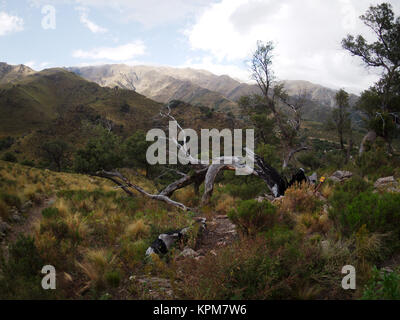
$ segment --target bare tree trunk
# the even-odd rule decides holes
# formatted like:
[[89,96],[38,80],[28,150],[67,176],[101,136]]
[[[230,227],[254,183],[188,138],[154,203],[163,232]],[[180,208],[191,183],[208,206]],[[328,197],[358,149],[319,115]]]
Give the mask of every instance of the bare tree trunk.
[[359,156],[361,156],[365,151],[367,143],[371,143],[371,144],[375,142],[377,136],[375,132],[371,130],[366,134],[362,140],[359,151]]
[[288,153],[285,156],[283,160],[283,162],[282,169],[286,169],[288,165],[289,162],[294,155],[296,153],[304,150],[308,150],[308,147],[304,146],[303,146],[296,149],[290,149]]
[[347,164],[349,162],[351,154],[351,151],[353,147],[353,142],[352,138],[349,138],[347,153],[346,154],[346,158],[345,163]]

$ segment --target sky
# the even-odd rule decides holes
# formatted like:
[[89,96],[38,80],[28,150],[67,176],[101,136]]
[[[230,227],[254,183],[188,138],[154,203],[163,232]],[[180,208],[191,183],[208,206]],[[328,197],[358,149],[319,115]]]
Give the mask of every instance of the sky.
[[[275,45],[273,67],[277,78],[281,80],[305,80],[336,89],[343,88],[353,93],[359,93],[369,87],[378,79],[380,70],[372,69],[366,70],[360,60],[341,48],[341,40],[348,34],[362,34],[369,40],[374,40],[373,33],[358,19],[370,5],[382,2],[373,0],[175,0],[20,0],[7,1],[0,0],[0,61],[12,64],[25,64],[36,70],[53,67],[83,66],[115,63],[155,65],[204,69],[219,75],[225,74],[245,82],[251,81],[248,63],[258,41],[273,41]],[[400,13],[400,0],[387,0],[393,7],[397,17]]]

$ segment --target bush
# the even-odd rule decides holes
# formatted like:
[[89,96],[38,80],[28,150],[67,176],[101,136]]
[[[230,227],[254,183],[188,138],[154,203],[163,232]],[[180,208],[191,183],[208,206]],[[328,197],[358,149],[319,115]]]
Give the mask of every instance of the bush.
[[13,144],[15,140],[14,139],[14,138],[9,136],[1,139],[0,140],[0,151],[3,150],[10,148]]
[[6,193],[0,192],[0,200],[1,200],[7,205],[10,207],[15,207],[19,208],[21,205],[21,201],[19,197],[15,195]]
[[358,176],[353,176],[352,178],[346,181],[342,184],[337,185],[334,190],[333,194],[329,200],[330,206],[331,204],[330,217],[334,219],[340,211],[342,211],[345,205],[349,203],[356,197],[361,193],[372,190],[372,185],[371,185]]
[[42,215],[43,217],[48,218],[56,217],[59,213],[58,209],[53,207],[48,207],[50,208],[46,208],[42,210]]
[[109,286],[114,288],[118,287],[121,281],[121,273],[117,270],[112,270],[114,271],[110,271],[106,272],[105,277],[105,279],[107,283]]
[[372,276],[369,282],[365,286],[362,297],[363,300],[400,300],[400,275],[398,271],[390,272],[383,270],[381,271],[374,267]]
[[[270,243],[273,239],[266,240],[264,237],[248,238],[220,250],[216,256],[211,254],[199,261],[187,260],[182,263],[182,267],[187,275],[183,280],[181,293],[185,299],[286,299],[317,298],[319,288],[315,281],[323,268],[323,263],[319,258],[318,247],[303,244],[301,241],[286,242],[287,238],[298,240],[291,232],[284,232],[281,239],[282,243]],[[277,234],[282,231],[276,230]]]
[[344,203],[335,202],[335,205],[330,212],[331,217],[339,224],[339,228],[346,234],[351,234],[359,230],[364,224],[369,232],[379,232],[383,233],[388,232],[393,232],[397,240],[400,236],[400,194],[388,193],[380,194],[369,191],[361,193],[357,196]]
[[294,213],[312,213],[316,211],[321,205],[321,201],[317,197],[314,192],[313,186],[309,186],[304,183],[300,185],[296,184],[287,189],[284,196],[281,207],[281,211],[289,214]]
[[40,284],[42,276],[41,273],[41,269],[45,264],[39,254],[32,237],[20,236],[16,242],[10,246],[9,254],[9,258],[7,262],[0,257],[0,299],[41,299],[55,297],[53,296],[59,292],[49,292],[55,290],[43,290]]
[[81,173],[94,173],[100,170],[110,170],[121,167],[123,163],[123,155],[121,138],[112,133],[103,129],[98,137],[91,138],[83,149],[78,150],[75,155],[74,164],[74,171]]
[[356,163],[362,176],[371,175],[375,179],[384,176],[392,175],[394,170],[391,166],[391,162],[389,156],[384,149],[380,146],[375,146],[370,150],[363,153],[362,156],[356,159]]
[[273,227],[276,221],[276,208],[270,203],[266,201],[260,202],[253,200],[245,200],[240,203],[237,209],[232,209],[228,214],[229,219],[236,224],[241,232],[246,235],[254,235],[269,228]]
[[34,167],[35,165],[34,161],[26,160],[22,160],[20,164],[26,166]]
[[17,162],[17,159],[14,153],[8,152],[3,155],[2,160],[10,162]]

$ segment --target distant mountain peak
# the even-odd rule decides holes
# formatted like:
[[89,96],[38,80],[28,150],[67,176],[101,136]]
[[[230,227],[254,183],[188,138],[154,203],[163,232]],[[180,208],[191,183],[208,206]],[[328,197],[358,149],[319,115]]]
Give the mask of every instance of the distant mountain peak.
[[35,71],[29,67],[25,65],[21,64],[17,65],[11,65],[4,62],[0,62],[0,84],[12,82],[17,81],[27,76],[28,75],[35,73]]

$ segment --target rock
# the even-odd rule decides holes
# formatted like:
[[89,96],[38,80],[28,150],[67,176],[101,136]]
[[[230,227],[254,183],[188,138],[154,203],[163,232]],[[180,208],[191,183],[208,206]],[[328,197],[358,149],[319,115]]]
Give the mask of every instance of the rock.
[[321,248],[323,253],[326,254],[328,252],[329,248],[330,245],[328,240],[324,240],[320,242]]
[[383,273],[386,273],[384,272],[388,273],[392,273],[393,271],[394,270],[389,267],[384,267],[380,270],[382,274]]
[[285,196],[281,196],[276,198],[270,203],[277,205],[278,205],[283,201],[284,197]]
[[341,182],[352,177],[353,173],[349,171],[340,171],[340,170],[335,172],[327,179],[329,179],[335,182]]
[[216,215],[215,218],[218,219],[228,219],[228,216],[226,215]]
[[316,184],[318,180],[318,177],[316,172],[315,172],[310,176],[308,178],[311,183]]
[[183,251],[181,252],[179,256],[188,257],[193,258],[199,256],[199,253],[198,253],[192,249],[188,247],[185,247]]
[[144,288],[146,288],[148,293],[152,299],[158,299],[156,300],[162,299],[169,298],[167,299],[173,298],[173,291],[172,286],[170,280],[156,277],[146,277],[135,279],[137,278],[133,276],[132,281],[134,280]]
[[22,218],[20,214],[16,213],[11,216],[11,220],[14,222],[19,223],[22,221]]
[[274,201],[275,197],[271,195],[263,195],[265,196],[260,196],[255,199],[256,201],[261,203],[262,202],[266,200],[271,202]]
[[51,206],[57,201],[55,199],[50,199],[47,201],[47,205],[49,206]]
[[390,176],[386,177],[380,178],[374,183],[374,187],[378,189],[387,188],[396,188],[398,185],[398,183],[393,176]]

